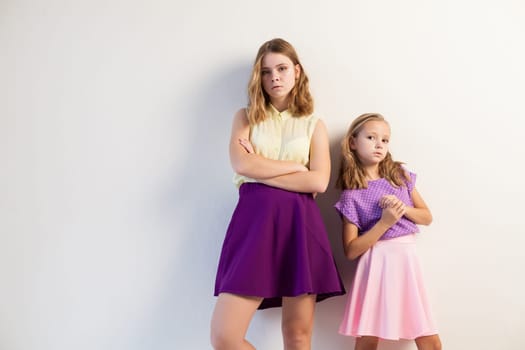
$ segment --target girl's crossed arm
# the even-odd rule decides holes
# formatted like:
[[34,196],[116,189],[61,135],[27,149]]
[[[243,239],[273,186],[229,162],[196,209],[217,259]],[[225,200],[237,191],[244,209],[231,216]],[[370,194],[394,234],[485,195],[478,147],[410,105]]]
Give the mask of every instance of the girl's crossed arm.
[[233,170],[238,174],[259,180],[297,172],[306,172],[308,169],[301,164],[291,161],[274,160],[265,158],[254,153],[249,153],[247,148],[241,142],[249,139],[249,129],[250,129],[245,110],[241,109],[235,114],[233,122],[229,148],[230,152],[230,159]]
[[284,175],[264,179],[259,181],[268,185],[291,191],[309,193],[320,193],[325,192],[329,182],[330,172],[330,157],[328,135],[325,125],[320,119],[316,125],[312,136],[310,148],[309,170],[302,172],[295,172]]
[[429,225],[432,221],[432,215],[429,209],[421,196],[417,190],[414,187],[411,193],[411,198],[414,204],[414,207],[406,207],[406,211],[405,216],[416,224]]
[[[430,211],[419,192],[414,187],[411,193],[411,198],[414,205],[413,207],[407,206],[405,204],[405,216],[416,224],[425,225],[429,225],[432,221],[432,216]],[[380,204],[381,208],[384,208],[394,204],[400,201],[396,196],[392,195],[387,195],[380,200]]]
[[405,213],[405,205],[399,200],[394,204],[387,207],[382,210],[382,215],[380,219],[371,229],[360,235],[358,233],[358,227],[349,221],[343,216],[343,246],[346,257],[351,260],[355,259],[364,253],[374,245],[388,229],[396,223]]

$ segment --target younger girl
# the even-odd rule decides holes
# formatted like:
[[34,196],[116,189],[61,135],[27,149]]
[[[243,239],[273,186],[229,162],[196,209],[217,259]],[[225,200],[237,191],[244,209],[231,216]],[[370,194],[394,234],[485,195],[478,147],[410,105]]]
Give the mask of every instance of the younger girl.
[[441,350],[441,343],[430,310],[415,249],[415,234],[419,231],[416,224],[429,225],[432,220],[431,213],[415,187],[416,175],[404,169],[401,162],[394,161],[389,151],[390,126],[380,114],[368,113],[360,116],[353,121],[342,143],[341,165],[337,185],[344,190],[335,206],[343,220],[343,242],[345,255],[350,259],[359,258],[354,281],[350,289],[344,317],[339,330],[341,334],[356,337],[355,350],[376,349],[380,338],[393,340],[414,339],[419,350]]

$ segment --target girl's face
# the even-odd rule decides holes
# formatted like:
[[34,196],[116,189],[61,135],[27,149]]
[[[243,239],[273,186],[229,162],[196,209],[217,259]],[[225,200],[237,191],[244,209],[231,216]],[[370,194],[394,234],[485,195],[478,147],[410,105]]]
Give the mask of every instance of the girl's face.
[[262,84],[265,91],[268,94],[273,105],[277,108],[281,105],[285,104],[286,105],[289,94],[295,85],[296,79],[299,79],[300,70],[300,66],[295,64],[285,55],[278,53],[267,53],[263,58],[261,64],[261,74]]
[[353,151],[354,149],[362,164],[366,166],[374,166],[379,164],[386,156],[389,150],[390,128],[386,122],[378,120],[370,120],[363,125],[357,136],[353,138],[350,146]]

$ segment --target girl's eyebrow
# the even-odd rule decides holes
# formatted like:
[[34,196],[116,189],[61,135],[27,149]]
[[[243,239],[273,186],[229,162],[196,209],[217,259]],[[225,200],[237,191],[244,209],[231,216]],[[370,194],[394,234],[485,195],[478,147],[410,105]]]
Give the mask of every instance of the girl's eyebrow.
[[[287,63],[280,63],[276,65],[274,66],[276,67],[283,66],[287,66]],[[271,69],[271,67],[265,66],[264,66],[260,69]]]

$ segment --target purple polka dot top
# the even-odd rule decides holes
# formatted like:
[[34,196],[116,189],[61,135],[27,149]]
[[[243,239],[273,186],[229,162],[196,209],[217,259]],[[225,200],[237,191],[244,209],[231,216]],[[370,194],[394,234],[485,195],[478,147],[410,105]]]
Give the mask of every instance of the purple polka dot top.
[[[382,210],[379,205],[379,200],[385,195],[395,195],[408,206],[414,206],[411,197],[411,193],[415,186],[416,174],[408,172],[411,180],[406,182],[406,186],[402,186],[398,188],[394,187],[384,178],[368,181],[368,188],[364,189],[346,190],[342,192],[339,200],[334,206],[346,219],[357,226],[360,234],[368,231],[381,218]],[[386,231],[380,239],[389,239],[419,232],[419,227],[413,222],[404,216],[399,221]]]

